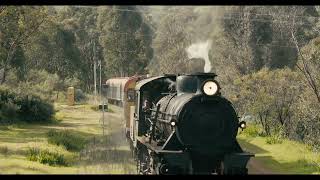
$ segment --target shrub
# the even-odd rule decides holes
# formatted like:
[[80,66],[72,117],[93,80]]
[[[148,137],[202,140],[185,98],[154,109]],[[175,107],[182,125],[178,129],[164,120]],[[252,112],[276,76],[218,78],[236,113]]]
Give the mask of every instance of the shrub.
[[280,137],[275,135],[270,135],[272,136],[268,136],[266,139],[266,143],[269,144],[281,144],[283,141]]
[[86,140],[80,136],[78,136],[74,134],[67,130],[59,131],[53,130],[51,130],[47,133],[48,141],[51,145],[52,144],[64,146],[68,151],[79,151],[83,149],[86,143]]
[[251,137],[256,137],[260,135],[259,128],[258,126],[252,124],[252,125],[249,124],[246,129],[243,130],[243,134]]
[[40,150],[36,148],[29,148],[27,154],[27,159],[31,161],[37,161],[38,159],[38,155],[40,154]]
[[64,158],[64,155],[62,154],[50,152],[46,150],[45,151],[41,151],[39,156],[38,161],[43,164],[48,164],[52,166],[53,165],[64,165],[66,166],[67,164]]
[[65,99],[66,88],[72,86],[77,88],[80,84],[80,80],[76,78],[72,78],[62,79],[56,74],[52,74],[44,70],[36,70],[32,69],[25,74],[23,80],[17,77],[16,71],[14,70],[8,72],[7,79],[5,83],[10,89],[18,94],[23,95],[30,95],[39,97],[44,100],[49,101],[56,101],[63,102]]
[[33,97],[25,96],[27,97],[22,97],[17,103],[19,106],[20,104],[19,114],[21,115],[21,119],[24,121],[34,122],[39,121],[45,121],[51,119],[53,114],[54,114],[54,110],[53,105],[46,102],[37,97]]
[[22,95],[11,91],[7,89],[0,89],[0,118],[1,122],[13,122],[18,119],[22,121],[29,122],[41,122],[51,120],[54,113],[54,108],[52,104],[45,101],[36,96],[32,95]]
[[87,98],[84,92],[80,89],[76,89],[75,92],[75,101],[78,102],[82,102],[87,100]]
[[51,166],[59,165],[66,166],[68,165],[64,157],[64,155],[57,152],[51,152],[47,150],[42,150],[35,148],[29,148],[27,156],[28,160],[33,161],[37,161],[43,164],[47,164]]
[[6,156],[9,154],[9,150],[7,146],[1,146],[0,149],[0,154],[2,154]]
[[0,112],[0,121],[3,123],[10,123],[16,120],[17,120],[17,112],[19,108],[12,100],[7,101],[9,102],[1,102],[0,107],[1,107]]

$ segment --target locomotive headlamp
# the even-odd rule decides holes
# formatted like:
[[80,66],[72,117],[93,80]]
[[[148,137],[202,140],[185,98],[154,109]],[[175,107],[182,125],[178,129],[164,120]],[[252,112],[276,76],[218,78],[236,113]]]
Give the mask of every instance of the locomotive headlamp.
[[245,129],[246,127],[246,122],[245,121],[241,121],[239,124],[239,126],[241,129]]
[[175,126],[177,124],[173,121],[169,124],[171,124],[171,126]]
[[215,95],[218,92],[219,88],[218,84],[214,81],[208,80],[210,81],[206,81],[203,86],[202,88],[203,92],[204,93],[209,96]]

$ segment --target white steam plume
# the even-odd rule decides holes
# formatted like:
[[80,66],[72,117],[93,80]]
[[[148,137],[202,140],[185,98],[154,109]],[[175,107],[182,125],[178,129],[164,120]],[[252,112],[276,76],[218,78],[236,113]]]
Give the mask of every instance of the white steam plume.
[[195,43],[189,46],[186,50],[188,54],[188,58],[203,58],[205,61],[204,72],[210,72],[211,68],[211,62],[210,62],[208,54],[211,47],[211,42],[210,40],[206,40],[208,41],[197,43]]

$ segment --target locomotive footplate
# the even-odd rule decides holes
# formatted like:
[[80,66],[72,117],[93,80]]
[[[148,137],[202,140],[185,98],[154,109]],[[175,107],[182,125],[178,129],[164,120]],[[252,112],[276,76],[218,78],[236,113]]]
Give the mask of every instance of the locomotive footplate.
[[165,150],[161,149],[163,148],[162,146],[158,146],[156,142],[152,140],[150,144],[149,139],[149,137],[142,136],[138,136],[137,139],[140,143],[144,144],[147,148],[153,151],[157,154],[162,153],[169,154],[167,153],[179,154],[186,153],[181,150],[176,151],[172,150]]

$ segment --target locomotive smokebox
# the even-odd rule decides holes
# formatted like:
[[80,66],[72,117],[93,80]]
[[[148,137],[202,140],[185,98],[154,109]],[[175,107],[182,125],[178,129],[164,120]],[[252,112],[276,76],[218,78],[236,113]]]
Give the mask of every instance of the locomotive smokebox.
[[214,79],[217,75],[213,73],[193,73],[195,74],[182,75],[178,76],[177,79],[177,92],[178,96],[187,93],[192,93],[199,94],[203,92],[203,85],[206,81],[211,80],[213,81]]
[[[217,75],[213,73],[194,73],[196,74],[181,75],[177,77],[176,81],[177,95],[173,97],[169,96],[163,97],[158,103],[160,106],[160,111],[168,116],[161,117],[168,122],[175,122],[174,125],[177,138],[183,146],[190,148],[194,152],[201,154],[220,156],[223,157],[223,153],[232,148],[237,133],[238,125],[238,118],[230,102],[226,99],[220,96],[218,83],[214,79]],[[165,133],[167,138],[171,135],[171,131]],[[168,123],[164,126],[171,126],[173,125]],[[169,127],[164,129],[170,129]]]

